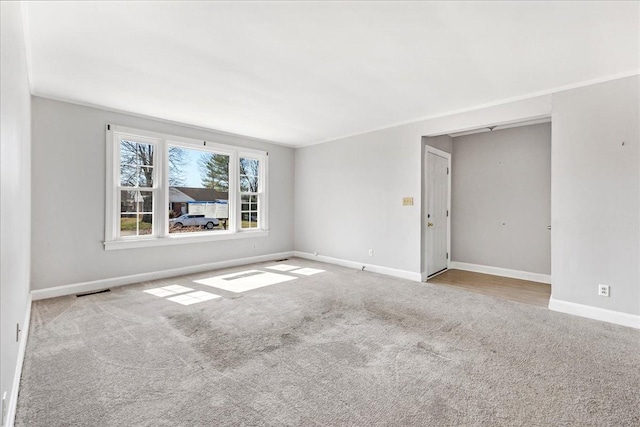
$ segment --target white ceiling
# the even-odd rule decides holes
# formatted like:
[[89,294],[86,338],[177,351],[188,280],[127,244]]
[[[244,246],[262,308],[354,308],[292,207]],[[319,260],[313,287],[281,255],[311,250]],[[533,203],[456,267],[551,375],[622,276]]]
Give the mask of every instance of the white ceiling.
[[640,71],[640,2],[500,2],[494,3],[416,2],[25,2],[25,18],[32,94],[130,112],[298,146],[328,140],[473,107],[538,93],[573,84]]

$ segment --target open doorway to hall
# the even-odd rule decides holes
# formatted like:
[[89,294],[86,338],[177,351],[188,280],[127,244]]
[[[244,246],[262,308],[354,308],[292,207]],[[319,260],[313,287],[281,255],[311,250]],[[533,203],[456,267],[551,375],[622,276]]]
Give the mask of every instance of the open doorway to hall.
[[[550,294],[551,272],[551,125],[550,118],[479,129],[423,138],[424,151],[422,241],[423,278],[431,283],[447,284],[508,299],[540,305],[547,305]],[[447,242],[443,243],[439,240],[442,235],[434,232],[439,213],[433,212],[434,208],[445,210],[437,202],[438,185],[429,169],[429,160],[433,166],[433,151],[447,154],[451,157],[450,182],[450,203],[447,211],[442,213],[449,216]],[[441,268],[438,258],[444,247],[450,248],[446,251],[446,268]],[[496,280],[487,275],[506,277],[514,280]]]

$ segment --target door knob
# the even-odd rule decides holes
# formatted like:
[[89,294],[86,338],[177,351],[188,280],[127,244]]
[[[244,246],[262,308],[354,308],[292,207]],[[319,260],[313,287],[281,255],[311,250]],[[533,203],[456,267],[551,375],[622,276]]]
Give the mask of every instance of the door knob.
[[432,227],[433,225],[433,223],[429,222],[427,224],[428,227]]

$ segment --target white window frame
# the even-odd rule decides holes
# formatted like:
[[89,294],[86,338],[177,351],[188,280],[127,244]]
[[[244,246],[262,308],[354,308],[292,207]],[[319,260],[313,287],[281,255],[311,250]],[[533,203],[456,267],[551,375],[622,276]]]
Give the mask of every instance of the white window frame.
[[[104,246],[105,250],[134,248],[237,239],[268,236],[268,152],[199,140],[109,124],[106,128],[106,192],[105,215],[105,235]],[[177,146],[189,149],[195,149],[229,155],[229,189],[228,193],[229,225],[227,230],[169,234],[168,214],[169,196],[168,173],[168,154],[169,146]],[[137,142],[154,144],[154,186],[142,189],[153,191],[153,231],[152,235],[130,236],[120,236],[120,192],[122,188],[119,181],[120,171],[120,136],[126,136]],[[239,160],[242,156],[259,160],[258,228],[242,229],[240,219],[241,203],[239,179]]]
[[[265,187],[267,165],[266,156],[262,156],[254,151],[243,150],[239,152],[239,156],[236,160],[236,162],[238,173],[238,200],[237,219],[238,229],[244,231],[256,230],[256,228],[242,228],[241,214],[242,212],[242,194],[255,195],[257,199],[258,212],[257,223],[257,230],[261,229],[262,225],[266,223],[267,215],[268,210],[266,206],[267,202]],[[239,185],[240,173],[240,158],[245,158],[258,160],[259,164],[258,177],[258,189],[257,193],[253,192],[242,192]]]

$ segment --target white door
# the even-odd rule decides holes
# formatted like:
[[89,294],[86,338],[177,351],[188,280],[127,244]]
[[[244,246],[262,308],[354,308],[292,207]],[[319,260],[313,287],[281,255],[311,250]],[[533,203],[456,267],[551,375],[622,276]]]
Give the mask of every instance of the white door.
[[426,179],[427,179],[426,212],[425,218],[426,224],[426,253],[427,277],[439,272],[448,268],[448,231],[449,169],[449,159],[431,152],[427,152]]

